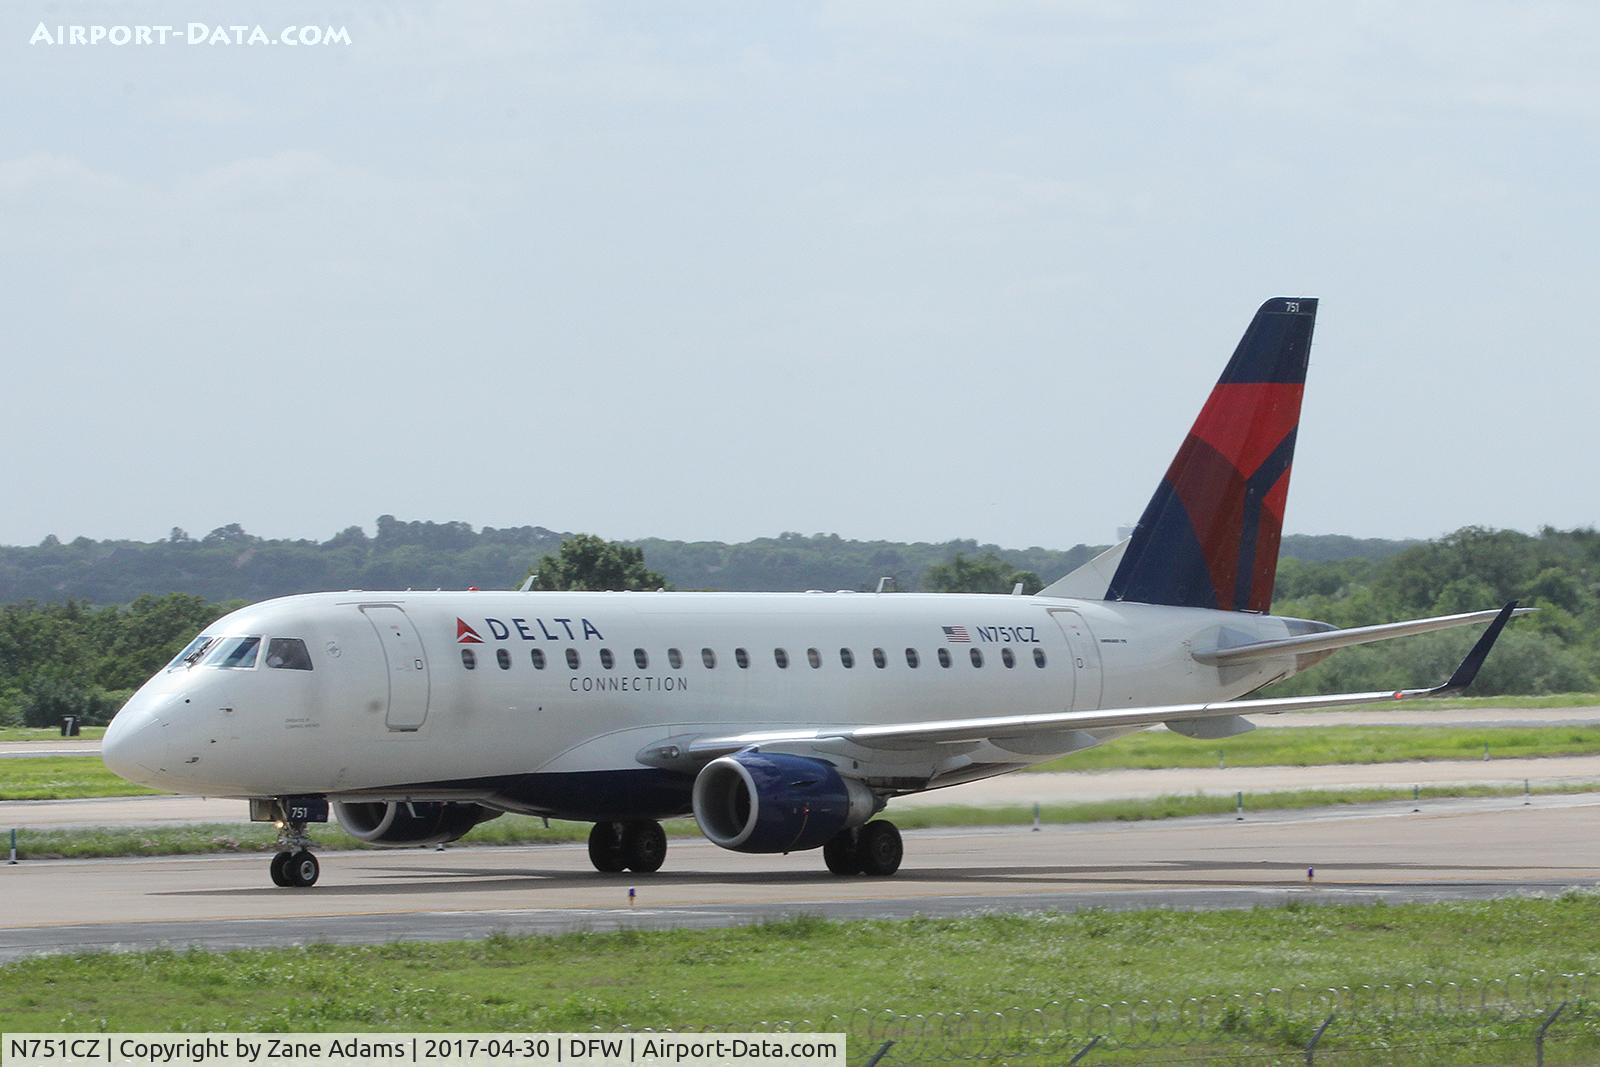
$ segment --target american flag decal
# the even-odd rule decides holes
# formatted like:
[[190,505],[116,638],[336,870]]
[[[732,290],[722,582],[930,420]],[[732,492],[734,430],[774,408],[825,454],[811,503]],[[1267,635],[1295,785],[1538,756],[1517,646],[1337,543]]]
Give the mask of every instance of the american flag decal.
[[970,643],[970,637],[967,628],[960,626],[944,626],[942,629],[946,637],[948,643]]

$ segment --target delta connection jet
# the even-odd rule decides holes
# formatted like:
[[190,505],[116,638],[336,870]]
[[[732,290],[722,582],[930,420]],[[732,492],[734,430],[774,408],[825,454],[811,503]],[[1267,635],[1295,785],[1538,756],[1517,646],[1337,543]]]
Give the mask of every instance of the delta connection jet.
[[[277,886],[311,887],[320,875],[306,827],[333,814],[360,841],[397,848],[450,842],[505,811],[593,822],[588,854],[600,872],[655,872],[668,845],[658,820],[692,813],[707,839],[734,852],[771,853],[818,849],[835,875],[893,875],[903,860],[900,832],[879,814],[899,796],[1000,775],[1159,724],[1194,739],[1226,738],[1254,728],[1247,716],[1455,692],[1466,687],[1516,607],[1349,629],[1269,613],[1317,300],[1275,297],[1260,307],[1129,538],[1033,596],[886,593],[482,592],[350,592],[288,596],[221,617],[139,690],[113,720],[102,742],[106,766],[129,780],[168,791],[250,799],[252,819],[277,823],[281,842],[270,871]],[[1349,646],[1486,621],[1489,627],[1451,679],[1433,688],[1295,698],[1249,696]]]

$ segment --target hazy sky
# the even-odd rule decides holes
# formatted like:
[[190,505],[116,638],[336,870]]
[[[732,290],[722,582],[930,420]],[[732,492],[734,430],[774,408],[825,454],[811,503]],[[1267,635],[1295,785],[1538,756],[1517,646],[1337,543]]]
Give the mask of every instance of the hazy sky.
[[[896,539],[980,538],[1014,546],[1103,542],[1137,516],[1257,304],[1275,294],[1322,298],[1286,527],[1290,532],[1427,537],[1470,523],[1527,528],[1598,524],[1596,291],[1600,288],[1600,7],[1590,4],[657,3],[395,4],[8,0],[0,10],[1,543],[34,543],[45,535],[151,538],[238,522],[259,535],[321,537],[381,515],[698,539],[739,539],[791,530]],[[31,44],[39,25],[175,25],[344,26],[349,46]]]

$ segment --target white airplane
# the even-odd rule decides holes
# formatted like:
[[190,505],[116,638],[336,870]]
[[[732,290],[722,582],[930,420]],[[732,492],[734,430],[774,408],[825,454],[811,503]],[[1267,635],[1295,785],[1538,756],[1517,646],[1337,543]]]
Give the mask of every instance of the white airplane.
[[[102,758],[122,778],[172,792],[250,799],[252,819],[278,823],[281,844],[270,871],[276,885],[309,887],[320,873],[305,830],[330,814],[362,842],[399,847],[450,842],[503,811],[594,822],[588,853],[601,872],[657,871],[667,851],[660,819],[692,812],[706,838],[727,849],[758,854],[819,848],[835,874],[892,875],[903,859],[899,830],[875,816],[898,796],[999,775],[1159,724],[1192,738],[1219,739],[1254,728],[1245,716],[1460,691],[1517,607],[1350,629],[1268,613],[1317,301],[1277,297],[1261,306],[1130,538],[1034,596],[894,593],[343,592],[288,596],[221,617],[135,694],[106,730]],[[1433,688],[1313,697],[1241,699],[1347,646],[1493,620],[1452,679]]]

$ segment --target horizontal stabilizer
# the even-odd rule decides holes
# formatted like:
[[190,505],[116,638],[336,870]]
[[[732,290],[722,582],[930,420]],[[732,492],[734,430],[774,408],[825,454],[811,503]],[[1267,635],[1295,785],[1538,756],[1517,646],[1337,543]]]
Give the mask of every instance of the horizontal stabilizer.
[[[1193,652],[1193,659],[1208,665],[1223,666],[1283,656],[1321,652],[1494,620],[1506,609],[1482,611],[1354,628],[1327,631],[1276,640],[1249,643],[1233,647]],[[1513,615],[1527,614],[1535,609],[1517,608],[1512,603]]]
[[1117,544],[1105,550],[1069,573],[1038,592],[1037,596],[1093,600],[1104,600],[1111,581],[1132,538],[1126,538]]

